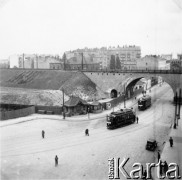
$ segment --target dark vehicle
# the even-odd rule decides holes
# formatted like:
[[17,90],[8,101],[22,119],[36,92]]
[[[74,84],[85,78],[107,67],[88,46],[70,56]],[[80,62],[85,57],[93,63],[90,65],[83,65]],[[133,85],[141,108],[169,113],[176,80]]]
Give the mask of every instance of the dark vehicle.
[[140,110],[144,110],[151,106],[151,96],[147,95],[144,96],[140,98],[139,97],[138,104],[138,109]]
[[133,123],[134,123],[136,118],[135,114],[132,109],[125,108],[127,109],[122,109],[118,111],[114,112],[113,112],[108,116],[107,117],[107,128],[110,129],[116,128],[122,125]]
[[155,139],[148,139],[146,146],[146,150],[154,151],[156,149],[157,145],[157,143]]

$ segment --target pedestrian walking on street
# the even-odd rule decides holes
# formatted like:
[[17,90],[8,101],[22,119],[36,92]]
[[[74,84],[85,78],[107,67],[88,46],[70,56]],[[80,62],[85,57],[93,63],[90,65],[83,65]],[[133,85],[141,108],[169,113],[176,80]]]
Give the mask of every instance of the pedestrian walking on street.
[[43,129],[42,131],[42,136],[43,140],[45,136],[45,131]]
[[163,163],[160,159],[158,162],[159,162],[159,170],[161,177],[163,173]]
[[138,123],[138,119],[139,121],[138,115],[136,119],[137,125]]
[[147,176],[147,172],[146,169],[143,173],[143,179],[146,180]]
[[164,171],[165,175],[168,170],[168,165],[166,161],[164,163]]
[[89,136],[89,130],[87,128],[85,131],[85,135],[88,136]]
[[158,153],[158,163],[161,157],[159,150]]
[[169,140],[170,144],[170,147],[173,147],[173,140],[171,136]]
[[56,154],[55,159],[55,166],[58,166],[58,156]]

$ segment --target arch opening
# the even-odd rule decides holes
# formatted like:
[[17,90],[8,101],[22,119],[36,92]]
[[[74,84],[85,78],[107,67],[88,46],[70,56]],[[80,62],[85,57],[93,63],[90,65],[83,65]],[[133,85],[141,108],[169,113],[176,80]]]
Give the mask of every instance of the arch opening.
[[172,94],[171,98],[167,98],[169,102],[170,101],[173,101],[174,94],[173,88],[169,82],[164,80],[164,78],[160,76],[153,76],[147,77],[143,76],[145,77],[138,77],[130,82],[129,82],[125,88],[125,94],[126,98],[133,98],[137,96],[138,94],[142,94],[144,95],[148,93],[151,93],[151,88],[155,86],[155,84],[157,88],[159,88],[164,85],[165,86],[171,91],[173,91]]
[[117,98],[118,94],[117,90],[113,89],[111,91],[110,97],[113,98]]

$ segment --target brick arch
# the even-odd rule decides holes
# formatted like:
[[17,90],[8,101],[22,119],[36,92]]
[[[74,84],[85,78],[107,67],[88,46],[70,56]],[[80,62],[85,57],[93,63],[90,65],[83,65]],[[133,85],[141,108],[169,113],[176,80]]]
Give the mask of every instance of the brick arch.
[[[179,78],[172,75],[171,76],[163,74],[137,74],[139,75],[133,74],[133,78],[126,84],[128,84],[127,86],[133,83],[134,82],[139,80],[143,78],[147,79],[147,80],[152,78],[153,77],[160,77],[158,76],[162,77],[162,78],[164,81],[165,82],[172,88],[174,94],[175,94],[177,90],[178,92],[180,88],[180,79],[177,79]],[[181,80],[181,84],[182,86],[182,82]]]
[[133,89],[134,87],[140,79],[145,78],[143,77],[139,77],[141,78],[137,78],[129,82],[127,86],[125,87],[126,89],[126,93],[128,97],[133,95]]

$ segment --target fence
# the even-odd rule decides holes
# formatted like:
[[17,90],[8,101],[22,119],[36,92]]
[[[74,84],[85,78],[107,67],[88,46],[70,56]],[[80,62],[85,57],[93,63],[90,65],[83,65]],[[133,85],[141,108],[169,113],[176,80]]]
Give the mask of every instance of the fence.
[[0,114],[0,120],[4,120],[11,119],[15,118],[22,117],[35,113],[35,108],[36,107],[32,106],[30,107],[29,107],[21,109],[14,110],[8,111],[1,111]]
[[62,114],[63,108],[59,106],[40,106],[36,105],[35,109],[35,113],[46,114]]

